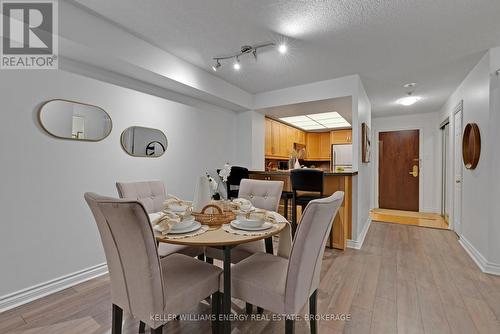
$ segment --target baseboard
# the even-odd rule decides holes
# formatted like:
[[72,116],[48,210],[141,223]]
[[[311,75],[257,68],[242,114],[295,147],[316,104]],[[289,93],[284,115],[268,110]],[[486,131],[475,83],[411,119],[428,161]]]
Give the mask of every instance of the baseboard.
[[350,248],[357,249],[361,249],[368,231],[371,224],[371,218],[369,217],[366,222],[364,227],[363,230],[362,230],[358,240],[348,240],[347,243],[347,247]]
[[462,235],[459,239],[459,242],[461,245],[476,264],[481,270],[482,272],[495,275],[500,275],[500,264],[488,262],[484,256],[465,238]]
[[7,295],[0,297],[0,313],[10,309],[32,301],[59,291],[107,273],[108,271],[106,262],[77,272],[54,279]]

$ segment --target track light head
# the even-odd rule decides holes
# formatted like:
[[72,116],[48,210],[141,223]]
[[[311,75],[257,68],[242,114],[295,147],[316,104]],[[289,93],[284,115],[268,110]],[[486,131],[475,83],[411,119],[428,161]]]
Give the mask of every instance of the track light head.
[[234,70],[239,71],[241,69],[241,65],[239,61],[239,59],[240,58],[236,57],[236,60],[234,64],[233,65]]
[[282,54],[288,53],[287,52],[288,48],[286,44],[283,43],[278,46],[278,51]]
[[219,60],[217,60],[215,65],[212,66],[212,69],[215,73],[221,66],[221,64]]

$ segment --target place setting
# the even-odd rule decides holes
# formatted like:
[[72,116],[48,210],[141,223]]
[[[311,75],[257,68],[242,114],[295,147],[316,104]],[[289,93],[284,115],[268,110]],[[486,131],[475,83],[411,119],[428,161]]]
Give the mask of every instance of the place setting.
[[154,231],[159,232],[163,237],[173,239],[190,237],[202,234],[209,230],[209,227],[198,222],[193,215],[193,207],[192,202],[181,200],[174,196],[170,195],[164,203],[164,208],[161,212],[149,214],[150,221],[153,226]]
[[244,235],[260,235],[269,233],[275,226],[276,220],[272,214],[265,210],[255,208],[249,200],[241,198],[232,200],[231,205],[235,207],[232,211],[237,217],[228,224],[222,226],[223,230],[230,233]]

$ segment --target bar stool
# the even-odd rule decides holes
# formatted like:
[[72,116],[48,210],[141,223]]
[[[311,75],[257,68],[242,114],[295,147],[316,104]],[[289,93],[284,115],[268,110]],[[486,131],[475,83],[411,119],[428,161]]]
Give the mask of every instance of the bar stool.
[[315,169],[307,169],[295,169],[290,171],[291,184],[292,188],[292,235],[294,235],[297,228],[297,205],[300,205],[303,210],[309,202],[316,199],[323,198],[323,179],[324,175],[323,171]]
[[[231,172],[229,176],[226,184],[227,196],[228,199],[236,198],[238,197],[239,187],[242,179],[249,179],[249,172],[247,168],[243,167],[235,166],[231,166]],[[218,174],[221,170],[217,170]]]

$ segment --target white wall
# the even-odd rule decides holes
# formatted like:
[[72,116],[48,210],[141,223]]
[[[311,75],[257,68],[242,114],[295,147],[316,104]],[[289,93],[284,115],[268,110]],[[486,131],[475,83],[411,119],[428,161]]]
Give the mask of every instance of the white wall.
[[372,119],[373,147],[373,164],[374,170],[373,199],[374,207],[378,207],[378,140],[379,132],[416,129],[420,130],[420,157],[421,161],[420,172],[420,211],[439,213],[441,204],[440,189],[441,191],[441,148],[441,140],[439,126],[439,115],[436,111],[435,113],[418,114],[387,117],[375,117]]
[[[353,212],[357,212],[357,221],[355,226],[353,223],[353,231],[358,231],[352,237],[359,245],[366,234],[368,226],[369,222],[369,212],[373,207],[371,202],[371,198],[373,179],[373,157],[369,163],[362,163],[361,132],[361,127],[362,123],[366,123],[371,129],[372,125],[371,104],[362,83],[358,77],[357,111],[353,114],[357,116],[353,120],[353,145],[358,149],[354,151],[355,157],[353,160],[353,165],[357,160],[358,170],[358,175],[355,177],[357,186],[352,188],[356,190],[357,203],[355,208],[353,208]],[[372,144],[373,142],[373,131],[372,133]]]
[[[96,226],[83,198],[84,191],[93,191],[105,195],[116,196],[115,182],[157,179],[166,182],[168,192],[190,200],[193,196],[196,178],[208,169],[212,170],[223,165],[227,161],[234,161],[236,149],[236,114],[231,111],[209,111],[172,102],[165,99],[62,71],[3,71],[0,77],[0,99],[2,103],[0,141],[1,156],[0,193],[1,212],[0,241],[2,248],[0,255],[0,297],[7,294],[105,262]],[[44,133],[37,124],[37,109],[41,103],[54,98],[74,100],[102,107],[112,117],[113,129],[111,135],[101,142],[91,143],[56,139]],[[137,125],[162,129],[168,137],[169,144],[166,154],[159,158],[138,158],[127,155],[120,146],[120,133],[131,125]]]
[[[453,113],[457,105],[463,100],[463,125],[473,122],[478,124],[483,139],[482,144],[481,158],[476,170],[463,170],[462,191],[462,213],[461,236],[474,246],[482,254],[488,254],[488,232],[489,220],[487,207],[489,199],[487,190],[490,184],[489,169],[490,158],[488,136],[489,116],[489,74],[490,66],[487,54],[468,75],[448,100],[442,110],[440,121],[450,116],[450,129],[453,133],[454,125]],[[450,144],[451,152],[455,152],[454,141],[454,133],[450,135]],[[454,184],[454,176],[452,171],[449,181],[450,186]],[[454,221],[453,209],[452,208],[450,219]],[[449,195],[453,198],[453,192],[451,187]]]

